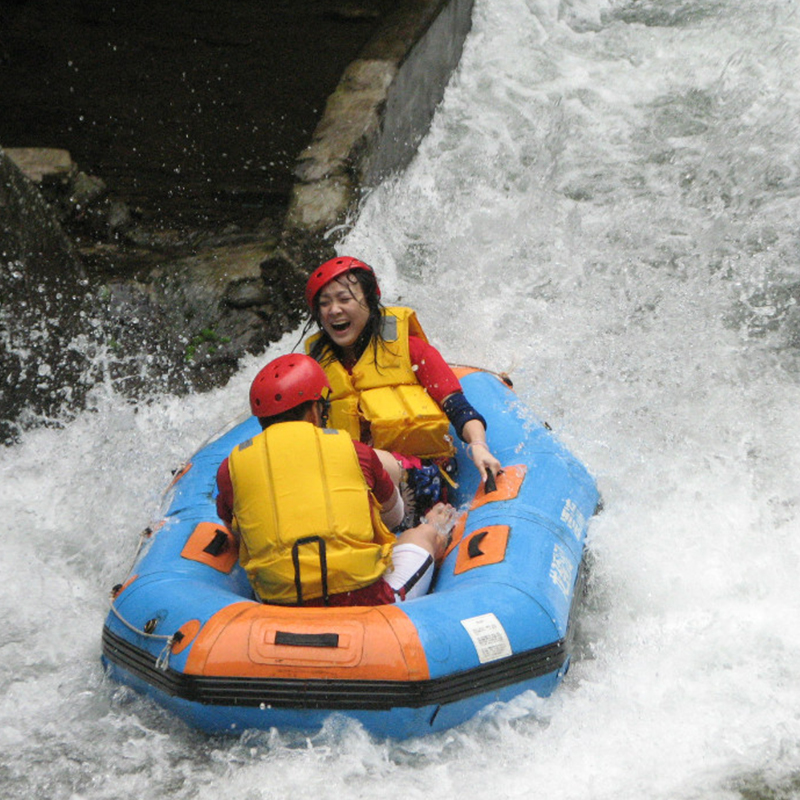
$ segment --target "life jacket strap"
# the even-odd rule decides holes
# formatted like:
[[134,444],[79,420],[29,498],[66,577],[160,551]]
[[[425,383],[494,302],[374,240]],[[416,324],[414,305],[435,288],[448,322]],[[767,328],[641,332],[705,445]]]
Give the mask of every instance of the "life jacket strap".
[[322,591],[323,600],[325,605],[329,606],[329,598],[327,574],[327,567],[326,544],[325,540],[319,536],[310,536],[301,538],[294,542],[292,549],[292,559],[294,567],[294,578],[297,597],[297,604],[302,606],[303,600],[301,574],[299,555],[299,548],[303,545],[316,543],[318,547],[318,552],[320,564]]

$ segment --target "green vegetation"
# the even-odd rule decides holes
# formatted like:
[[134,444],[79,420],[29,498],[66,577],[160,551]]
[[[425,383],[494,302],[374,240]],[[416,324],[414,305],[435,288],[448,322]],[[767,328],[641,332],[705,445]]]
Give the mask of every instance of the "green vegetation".
[[198,353],[198,350],[204,345],[209,345],[203,349],[206,355],[212,355],[216,352],[218,344],[225,344],[231,342],[230,337],[218,335],[212,328],[204,328],[196,335],[191,338],[185,350],[185,361],[192,361]]

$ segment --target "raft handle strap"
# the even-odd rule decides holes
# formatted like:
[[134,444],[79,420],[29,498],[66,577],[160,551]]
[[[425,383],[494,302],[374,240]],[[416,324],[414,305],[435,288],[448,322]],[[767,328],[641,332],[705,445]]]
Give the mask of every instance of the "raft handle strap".
[[487,476],[485,482],[485,493],[488,494],[497,491],[497,486],[494,474],[489,470],[487,470]]
[[217,527],[213,538],[204,549],[204,552],[208,553],[213,556],[218,556],[228,548],[229,541],[226,532],[218,528]]
[[275,636],[275,645],[309,647],[337,648],[339,644],[339,634],[334,632],[326,633],[298,633],[286,631],[276,631]]
[[308,536],[297,540],[293,545],[292,550],[292,557],[295,575],[295,585],[298,605],[303,605],[302,586],[300,571],[299,547],[303,545],[316,543],[318,547],[321,574],[322,588],[322,593],[325,605],[328,606],[329,602],[326,549],[326,544],[323,538],[319,536]]
[[473,535],[470,539],[468,545],[468,556],[470,559],[485,555],[481,549],[481,544],[489,532],[485,530]]

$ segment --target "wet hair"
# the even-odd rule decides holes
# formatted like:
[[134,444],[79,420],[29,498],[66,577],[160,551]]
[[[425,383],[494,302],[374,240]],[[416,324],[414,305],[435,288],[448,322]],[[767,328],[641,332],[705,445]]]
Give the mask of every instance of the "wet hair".
[[262,430],[264,430],[272,425],[283,422],[296,421],[303,420],[310,409],[317,400],[309,400],[280,413],[272,416],[258,418]]
[[[360,358],[370,343],[373,347],[375,360],[377,365],[379,344],[384,343],[383,334],[383,306],[379,298],[377,281],[373,273],[363,269],[353,269],[335,279],[345,284],[352,294],[352,283],[358,283],[361,287],[365,302],[369,311],[369,316],[362,331],[354,345],[356,358]],[[323,365],[335,359],[340,361],[344,361],[344,350],[335,344],[324,329],[322,324],[319,299],[320,293],[313,300],[313,307],[310,318],[303,330],[302,336],[305,337],[312,325],[316,324],[322,334],[312,345],[309,355]]]

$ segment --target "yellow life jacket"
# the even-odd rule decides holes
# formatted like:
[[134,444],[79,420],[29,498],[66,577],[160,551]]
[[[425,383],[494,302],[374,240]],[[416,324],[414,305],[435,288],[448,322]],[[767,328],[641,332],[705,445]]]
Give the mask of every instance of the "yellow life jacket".
[[[316,428],[312,423],[299,421],[274,424],[255,437],[237,446],[228,458],[234,493],[234,525],[240,536],[240,560],[257,594],[268,603],[292,604],[323,597],[322,547],[325,553],[328,594],[355,590],[371,584],[381,577],[389,564],[394,537],[380,520],[378,505],[367,485],[350,436],[346,432]],[[295,560],[299,568],[300,598],[298,592]],[[314,537],[312,542],[302,543],[308,537]]]
[[[427,342],[427,338],[412,309],[403,307],[385,308],[382,323],[383,340],[378,340],[377,357],[371,341],[349,374],[329,348],[324,349],[320,362],[328,377],[332,388],[330,426],[347,431],[354,438],[360,438],[378,448],[421,457],[432,458],[451,455],[455,452],[449,435],[449,419],[418,381],[410,358],[409,335],[415,335]],[[308,353],[321,334],[316,334],[305,342]],[[363,427],[369,428],[365,437]]]

